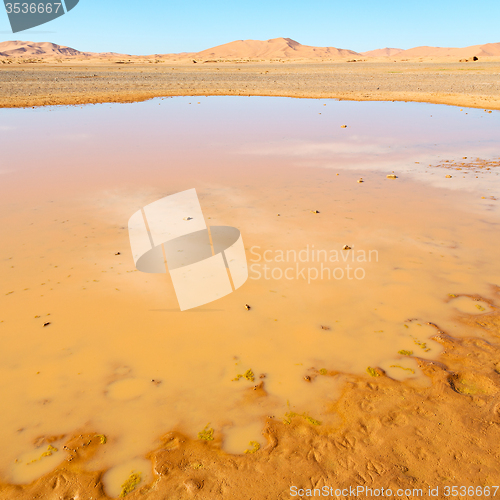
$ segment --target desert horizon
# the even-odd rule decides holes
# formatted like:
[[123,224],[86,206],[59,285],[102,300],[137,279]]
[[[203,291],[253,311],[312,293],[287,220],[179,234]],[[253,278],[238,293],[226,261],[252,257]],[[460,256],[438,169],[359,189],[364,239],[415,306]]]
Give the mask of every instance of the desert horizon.
[[408,49],[392,48],[380,48],[362,52],[333,47],[323,47],[307,46],[289,38],[280,37],[267,40],[237,40],[196,52],[160,53],[137,55],[125,54],[114,52],[87,52],[50,42],[34,42],[17,40],[0,42],[0,56],[5,58],[14,57],[43,58],[52,57],[119,58],[117,57],[179,59],[223,60],[246,59],[271,60],[280,59],[330,60],[357,57],[380,58],[388,58],[393,57],[410,59],[440,57],[452,57],[460,59],[478,57],[500,57],[500,42],[481,44],[459,48],[453,47],[443,47],[419,46]]

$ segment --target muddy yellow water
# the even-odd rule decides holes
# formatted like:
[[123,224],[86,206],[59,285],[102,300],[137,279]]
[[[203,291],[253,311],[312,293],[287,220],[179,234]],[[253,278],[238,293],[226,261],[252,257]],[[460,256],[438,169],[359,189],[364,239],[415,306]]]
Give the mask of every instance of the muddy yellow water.
[[[456,336],[482,334],[458,322],[460,317],[487,314],[496,308],[492,287],[500,284],[499,179],[500,168],[476,160],[492,160],[499,149],[500,121],[496,114],[427,105],[234,98],[179,98],[129,105],[40,110],[2,110],[0,182],[0,330],[2,338],[0,440],[0,476],[7,481],[26,484],[49,471],[66,458],[65,438],[92,431],[103,435],[103,445],[86,467],[109,472],[103,477],[108,495],[117,496],[128,481],[148,481],[152,474],[145,457],[163,433],[176,429],[193,438],[210,436],[211,428],[227,453],[248,453],[265,444],[260,431],[267,416],[282,418],[291,411],[325,423],[336,421],[330,407],[342,388],[342,378],[327,376],[339,372],[377,376],[381,369],[396,380],[413,379],[415,384],[429,384],[414,358],[438,359],[442,347],[430,338],[441,328]],[[169,274],[145,274],[135,270],[126,225],[131,214],[160,197],[196,187],[207,224],[235,226],[242,232],[249,272],[248,281],[231,295],[181,313]]]

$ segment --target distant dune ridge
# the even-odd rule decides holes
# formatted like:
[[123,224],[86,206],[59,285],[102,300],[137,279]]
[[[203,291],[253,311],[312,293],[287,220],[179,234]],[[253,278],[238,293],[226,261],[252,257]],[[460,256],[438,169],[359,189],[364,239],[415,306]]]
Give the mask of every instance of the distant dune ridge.
[[87,54],[69,47],[63,46],[48,42],[36,42],[8,41],[0,43],[0,55],[7,57],[29,57],[72,56],[80,56]]
[[53,57],[57,58],[76,57],[102,57],[125,56],[124,54],[118,54],[110,52],[102,53],[83,52],[66,46],[63,46],[48,42],[41,42],[7,41],[0,43],[0,56],[7,57],[44,58],[48,58]]
[[316,47],[303,45],[289,38],[277,38],[265,41],[255,40],[240,40],[232,42],[199,52],[195,54],[195,58],[212,58],[231,59],[240,58],[263,59],[287,59],[300,58],[306,59],[347,57],[360,55],[352,50],[339,49],[334,47]]
[[134,56],[109,52],[103,53],[82,52],[72,48],[48,42],[36,42],[8,41],[0,43],[0,58],[33,58],[37,59],[64,58],[104,59],[121,58],[135,58],[140,57],[181,60],[185,59],[204,60],[292,60],[296,59],[305,60],[327,60],[360,58],[382,58],[387,57],[401,59],[407,59],[437,57],[469,58],[476,57],[500,57],[500,43],[491,43],[460,48],[430,47],[426,46],[417,47],[406,50],[395,48],[378,49],[360,53],[350,50],[331,47],[316,47],[303,45],[289,38],[277,38],[264,41],[258,40],[238,40],[195,53],[188,52],[177,54],[159,54],[144,56]]

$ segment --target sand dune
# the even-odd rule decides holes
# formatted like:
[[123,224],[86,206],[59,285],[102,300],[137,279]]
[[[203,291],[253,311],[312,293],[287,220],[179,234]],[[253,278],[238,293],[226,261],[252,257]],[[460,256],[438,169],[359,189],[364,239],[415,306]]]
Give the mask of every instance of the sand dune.
[[500,56],[500,43],[490,43],[488,44],[478,45],[461,48],[431,47],[427,46],[416,47],[411,49],[405,50],[399,53],[398,57],[414,58],[419,57],[452,57],[461,58],[495,56]]
[[273,59],[294,59],[298,58],[311,59],[325,58],[327,59],[361,55],[356,52],[350,50],[340,49],[333,47],[316,47],[303,45],[289,38],[276,38],[265,41],[255,40],[240,40],[218,46],[196,53],[195,58],[233,59],[246,58]]
[[12,41],[0,42],[0,56],[7,57],[41,58],[60,57],[67,57],[106,58],[131,57],[127,55],[111,52],[96,53],[79,51],[70,47],[60,45],[48,42]]
[[0,53],[6,57],[32,57],[69,56],[84,56],[88,54],[66,46],[62,46],[48,42],[43,42],[39,43],[18,41],[8,41],[0,43]]
[[192,60],[250,60],[254,59],[263,60],[327,60],[349,58],[362,56],[367,58],[394,57],[401,59],[432,58],[437,57],[450,57],[461,59],[476,57],[500,57],[500,43],[491,43],[459,48],[421,46],[406,50],[395,48],[383,48],[360,53],[350,50],[331,47],[318,47],[303,45],[289,38],[277,38],[264,41],[258,40],[238,40],[201,51],[196,53],[186,52],[175,54],[160,54],[136,56],[111,52],[96,53],[79,51],[70,47],[58,45],[50,42],[8,41],[0,43],[0,57],[9,58],[29,58],[46,59],[55,58],[116,59],[120,58],[139,59]]
[[395,48],[385,48],[381,49],[378,49],[365,52],[363,52],[360,54],[369,57],[376,57],[393,56],[403,52],[403,49]]

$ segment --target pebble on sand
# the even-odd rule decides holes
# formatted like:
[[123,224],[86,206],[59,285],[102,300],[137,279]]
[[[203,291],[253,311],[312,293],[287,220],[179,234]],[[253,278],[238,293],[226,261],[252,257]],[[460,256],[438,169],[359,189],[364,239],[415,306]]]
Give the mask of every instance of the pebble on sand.
[[388,174],[386,177],[390,179],[395,179],[398,177],[394,174]]
[[349,250],[352,248],[348,245],[344,245],[342,249],[345,250]]
[[251,308],[252,307],[248,304],[245,304],[245,308],[246,310],[250,310]]
[[357,181],[359,183],[363,183],[365,181],[361,178]]
[[452,176],[448,174],[444,177],[448,178],[452,178]]
[[347,128],[347,125],[341,125],[341,128]]

